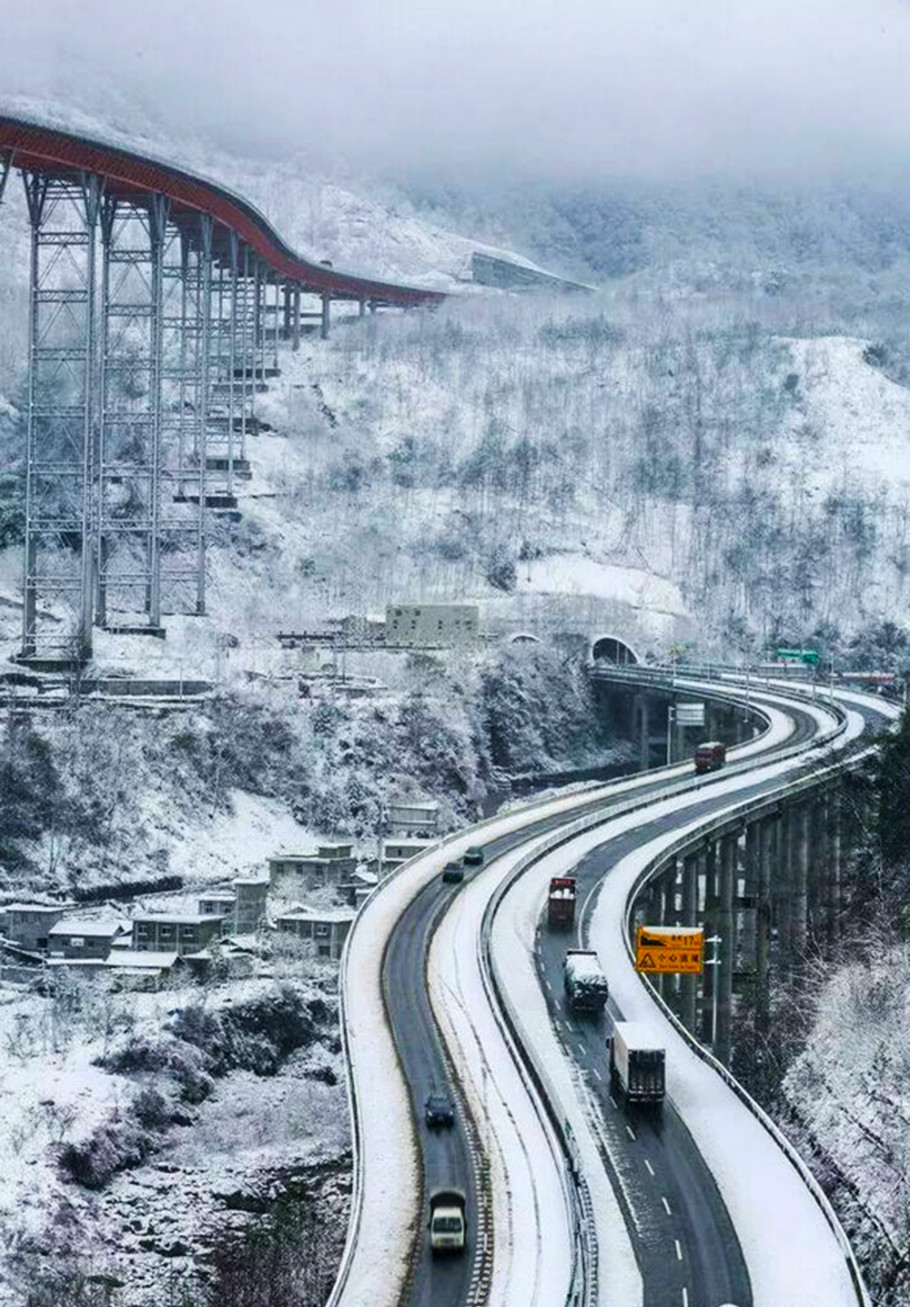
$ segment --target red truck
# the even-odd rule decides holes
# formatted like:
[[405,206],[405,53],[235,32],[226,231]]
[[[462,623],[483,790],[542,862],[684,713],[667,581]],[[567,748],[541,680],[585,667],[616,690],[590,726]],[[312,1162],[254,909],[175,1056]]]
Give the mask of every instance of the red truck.
[[696,773],[704,773],[721,769],[726,763],[726,750],[723,743],[716,741],[709,741],[699,744],[696,748],[694,756],[694,767]]
[[553,877],[550,882],[548,901],[548,924],[551,929],[572,930],[575,921],[576,883],[575,877]]

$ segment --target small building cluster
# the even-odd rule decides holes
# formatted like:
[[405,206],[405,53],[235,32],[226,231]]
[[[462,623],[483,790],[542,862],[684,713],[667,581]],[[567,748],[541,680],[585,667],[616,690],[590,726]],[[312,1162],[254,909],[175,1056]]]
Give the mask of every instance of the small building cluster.
[[[313,851],[279,851],[268,859],[268,875],[237,876],[227,885],[201,892],[194,902],[150,910],[140,906],[129,915],[111,906],[91,910],[74,904],[13,903],[0,907],[0,957],[29,966],[41,961],[49,968],[70,968],[90,975],[113,971],[122,976],[160,978],[178,968],[204,974],[216,945],[220,953],[245,950],[236,941],[268,925],[312,944],[316,955],[337,961],[360,905],[382,877],[427,849],[440,834],[440,810],[437,802],[403,797],[389,803],[378,856],[367,862],[358,861],[351,842],[321,842]],[[270,895],[273,899],[271,920],[267,912]]]

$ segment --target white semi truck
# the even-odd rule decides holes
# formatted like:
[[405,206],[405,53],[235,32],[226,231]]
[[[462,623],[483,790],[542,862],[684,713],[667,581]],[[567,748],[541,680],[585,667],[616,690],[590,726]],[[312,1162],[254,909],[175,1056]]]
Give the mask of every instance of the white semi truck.
[[645,1023],[619,1021],[615,1023],[612,1037],[608,1041],[610,1052],[610,1075],[611,1091],[621,1104],[629,1103],[660,1105],[665,1098],[665,1050]]

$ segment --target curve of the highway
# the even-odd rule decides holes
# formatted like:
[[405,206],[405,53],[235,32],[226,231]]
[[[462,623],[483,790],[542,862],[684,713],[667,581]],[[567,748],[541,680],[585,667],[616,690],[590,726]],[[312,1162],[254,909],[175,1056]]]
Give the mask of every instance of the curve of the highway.
[[[538,861],[516,881],[509,911],[497,925],[493,938],[512,963],[503,971],[507,984],[515,977],[516,939],[536,963],[542,994],[535,1022],[530,1013],[535,998],[519,975],[515,999],[538,1045],[536,1057],[550,1065],[565,1057],[573,1068],[580,1118],[572,1122],[576,1138],[591,1137],[621,1199],[622,1218],[643,1278],[641,1301],[651,1304],[793,1302],[829,1307],[858,1302],[854,1274],[808,1189],[774,1144],[711,1070],[692,1057],[699,1074],[683,1076],[671,1058],[684,1042],[670,1032],[669,1103],[662,1118],[629,1119],[611,1100],[605,1078],[604,1023],[581,1022],[565,1013],[560,993],[565,940],[539,929],[550,875],[577,875],[584,907],[579,924],[579,942],[597,947],[611,983],[611,1016],[646,1020],[653,1006],[621,946],[625,907],[632,883],[627,868],[638,870],[661,842],[668,843],[683,825],[695,830],[711,815],[730,807],[732,787],[739,806],[781,785],[777,774],[753,782],[745,778],[713,787],[712,794],[656,804],[643,822],[623,818],[604,831],[590,832]],[[891,715],[865,699],[865,724],[854,721],[848,735],[880,731]],[[723,1157],[736,1131],[723,1129],[726,1119],[737,1119],[736,1130],[751,1140],[739,1157]],[[616,1255],[616,1223],[599,1241],[603,1251],[613,1247],[611,1276],[629,1275]],[[814,1236],[797,1257],[788,1251],[800,1221]],[[601,1294],[599,1302],[632,1302],[628,1288]],[[691,1085],[712,1080],[701,1114]],[[769,1203],[765,1176],[775,1176],[774,1202]],[[695,1142],[682,1118],[698,1119]],[[745,1250],[736,1234],[746,1230]],[[725,1178],[720,1189],[711,1170]],[[751,1177],[742,1157],[754,1164]]]
[[[332,1304],[398,1303],[406,1291],[414,1302],[441,1301],[430,1286],[435,1276],[458,1301],[468,1301],[464,1279],[470,1259],[463,1259],[463,1271],[439,1270],[419,1254],[416,1265],[411,1251],[421,1248],[422,1228],[414,1229],[415,1214],[422,1210],[424,1168],[429,1185],[442,1168],[457,1167],[464,1187],[471,1188],[471,1162],[467,1153],[459,1160],[445,1150],[458,1148],[458,1143],[435,1139],[425,1154],[412,1106],[420,1107],[427,1088],[437,1086],[447,1070],[433,1030],[420,1022],[425,951],[417,941],[433,933],[440,855],[421,858],[387,882],[359,916],[346,953],[342,989],[358,1163],[355,1179],[355,1216],[342,1273],[331,1300]],[[495,819],[447,844],[446,855],[456,856],[482,836],[493,858],[497,839],[528,839],[528,828],[562,824],[604,803],[633,795],[641,802],[655,786],[664,789],[670,781],[690,788],[689,766],[663,770],[661,777],[643,776],[583,795],[577,794],[533,805],[533,810]],[[786,742],[783,714],[769,704],[765,709],[778,750]],[[377,1026],[398,1020],[403,1013],[404,1036],[384,1038]],[[384,1270],[382,1285],[366,1267],[375,1267],[377,1250],[381,1250]],[[399,948],[392,942],[399,924],[408,941]],[[377,1013],[375,993],[384,994],[389,1005]],[[807,732],[809,714],[799,709],[800,731]],[[412,958],[409,980],[397,959]],[[734,753],[754,752],[761,742],[755,741]],[[742,699],[741,689],[726,691]],[[489,1081],[479,1091],[488,1093]]]
[[228,261],[230,234],[238,238],[272,272],[309,292],[324,293],[339,299],[366,300],[405,307],[440,302],[443,292],[384,281],[333,268],[306,257],[292,249],[253,204],[220,184],[190,171],[123,145],[71,131],[34,119],[0,113],[0,156],[10,167],[53,180],[80,183],[87,174],[103,180],[105,195],[131,204],[146,203],[153,194],[165,195],[169,203],[169,221],[191,233],[202,214],[215,220],[214,251],[216,259]]

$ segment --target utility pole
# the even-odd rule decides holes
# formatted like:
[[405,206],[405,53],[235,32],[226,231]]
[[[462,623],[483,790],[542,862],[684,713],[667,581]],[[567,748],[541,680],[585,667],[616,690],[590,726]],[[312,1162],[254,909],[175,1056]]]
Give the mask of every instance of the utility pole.
[[[719,975],[719,971],[715,970],[712,974],[712,1013],[711,1046],[713,1052],[716,1046]],[[719,968],[721,964],[719,953],[719,947],[722,941],[722,937],[715,935],[705,939],[705,943],[713,945],[713,953],[711,959],[706,959],[704,965]]]

